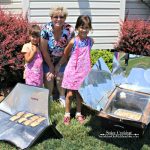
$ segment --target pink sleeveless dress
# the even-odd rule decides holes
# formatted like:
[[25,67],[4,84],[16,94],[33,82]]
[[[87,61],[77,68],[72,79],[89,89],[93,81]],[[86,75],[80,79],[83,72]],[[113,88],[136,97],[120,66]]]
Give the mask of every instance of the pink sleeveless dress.
[[74,90],[78,90],[80,87],[83,81],[88,74],[91,69],[90,52],[92,45],[93,44],[91,38],[87,37],[86,39],[82,40],[80,40],[77,36],[74,41],[74,45],[72,49],[72,52],[69,60],[64,72],[64,75],[62,83],[62,87],[66,89]]
[[[40,51],[40,49],[34,56],[33,60],[29,63],[26,63],[25,66],[25,70],[24,75],[25,73],[25,80],[26,84],[35,86],[42,87],[43,85],[43,60],[42,55]],[[22,52],[26,52],[31,51],[31,43],[28,43],[24,45],[22,51]]]

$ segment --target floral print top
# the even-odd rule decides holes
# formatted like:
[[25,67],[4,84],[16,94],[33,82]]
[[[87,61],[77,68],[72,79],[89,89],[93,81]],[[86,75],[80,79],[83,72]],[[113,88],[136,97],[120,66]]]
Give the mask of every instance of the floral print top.
[[63,55],[64,49],[67,45],[69,41],[70,41],[73,36],[74,38],[74,28],[70,25],[68,23],[64,23],[62,33],[60,38],[57,42],[54,38],[53,28],[53,24],[54,23],[50,22],[46,24],[42,27],[41,36],[41,37],[47,40],[48,40],[48,45],[50,54],[54,55],[55,56],[59,56],[59,57]]

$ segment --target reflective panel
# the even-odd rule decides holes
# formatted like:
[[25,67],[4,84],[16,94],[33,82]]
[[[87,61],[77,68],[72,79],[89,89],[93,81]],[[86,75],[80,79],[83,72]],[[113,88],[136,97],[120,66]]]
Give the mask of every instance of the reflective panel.
[[119,86],[119,85],[123,83],[127,83],[127,80],[125,76],[125,70],[120,64],[117,60],[115,56],[114,56],[113,60],[113,64],[112,73],[113,79],[115,83],[115,85]]
[[133,68],[130,72],[129,76],[127,78],[128,84],[136,85],[137,86],[146,88],[146,87],[150,88],[150,69],[144,70],[146,69],[140,68]]
[[111,92],[115,87],[115,85],[112,79],[111,73],[107,66],[103,60],[101,57],[93,67],[89,74],[85,79],[79,90],[79,92],[81,95],[85,103],[90,106],[94,109],[98,110],[98,111],[104,107],[108,100],[107,95],[109,95]]
[[113,69],[112,74],[110,71],[102,58],[99,59],[93,67],[91,71],[88,76],[87,76],[83,82],[79,91],[86,105],[90,106],[90,107],[99,111],[99,110],[104,109],[105,106],[108,100],[108,98],[112,93],[116,87],[119,87],[124,88],[129,90],[142,92],[150,94],[150,58],[145,56],[133,55],[129,55],[128,59],[126,59],[126,54],[124,53],[119,53],[119,57],[121,57],[117,60],[114,56],[113,63]]
[[15,87],[10,93],[0,104],[0,140],[3,140],[8,141],[14,144],[18,147],[22,149],[25,149],[31,146],[40,135],[44,132],[46,128],[50,127],[51,123],[49,119],[49,114],[48,109],[49,111],[48,99],[49,91],[46,89],[27,85],[18,83]]
[[99,58],[92,68],[92,70],[102,70],[106,72],[111,73],[111,72],[106,64],[102,58]]
[[[128,60],[124,60],[126,59],[126,54],[124,53],[120,53],[120,58],[118,64],[119,65],[113,65],[118,67],[114,70],[120,70],[120,71],[119,75],[116,75],[116,72],[113,72],[113,78],[115,81],[115,83],[121,83],[120,85],[121,87],[125,87],[132,90],[137,90],[143,92],[150,93],[150,57],[146,56],[137,55],[129,54]],[[114,64],[116,63],[114,60]],[[122,69],[122,74],[121,72]],[[123,82],[118,82],[121,81]],[[124,84],[126,85],[123,85]]]

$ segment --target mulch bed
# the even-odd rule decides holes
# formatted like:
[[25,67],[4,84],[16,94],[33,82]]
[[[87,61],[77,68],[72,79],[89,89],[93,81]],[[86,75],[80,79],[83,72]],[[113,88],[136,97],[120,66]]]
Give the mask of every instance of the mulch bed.
[[0,89],[0,102],[7,96],[12,89],[14,87],[7,87],[9,88]]

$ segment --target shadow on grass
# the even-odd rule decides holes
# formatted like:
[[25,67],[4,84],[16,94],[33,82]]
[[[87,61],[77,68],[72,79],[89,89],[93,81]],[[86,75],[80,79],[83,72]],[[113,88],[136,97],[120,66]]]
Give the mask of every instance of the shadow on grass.
[[[143,130],[137,129],[137,128],[125,125],[124,124],[125,128],[124,129],[119,127],[114,127],[115,122],[113,122],[109,120],[105,120],[95,115],[90,119],[91,120],[84,125],[87,126],[91,128],[91,131],[89,132],[89,136],[92,136],[102,141],[115,145],[120,148],[124,149],[133,150],[140,150],[143,146],[145,144],[148,146],[150,146],[150,125],[147,127],[144,133],[145,134],[141,136]],[[93,113],[92,111],[85,107],[84,108],[84,112],[88,112],[88,115],[91,111],[93,115]]]
[[60,134],[60,131],[59,133],[55,126],[55,122],[54,124],[45,129],[44,131],[40,136],[39,138],[38,136],[38,138],[32,146],[32,147],[36,145],[37,144],[41,143],[46,140],[53,139],[59,139],[63,138],[62,134]]
[[[90,116],[90,115],[94,116],[97,112],[97,111],[92,110],[85,105],[83,103],[82,107],[82,111],[81,109],[83,115],[86,117],[86,116]],[[71,117],[74,118],[76,113],[76,104],[75,100],[73,101],[74,105],[75,106],[71,107],[70,114],[71,112]]]

